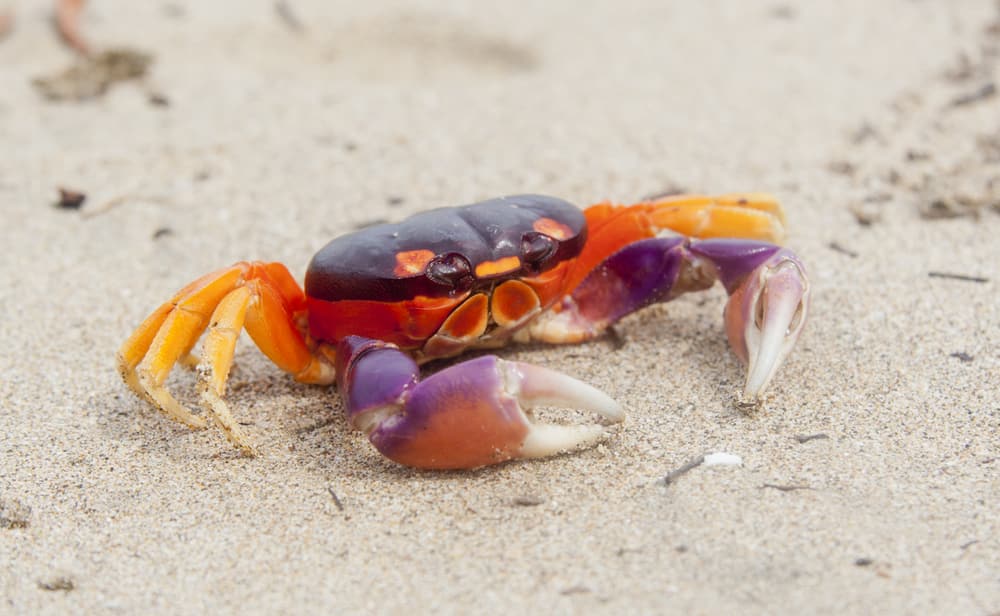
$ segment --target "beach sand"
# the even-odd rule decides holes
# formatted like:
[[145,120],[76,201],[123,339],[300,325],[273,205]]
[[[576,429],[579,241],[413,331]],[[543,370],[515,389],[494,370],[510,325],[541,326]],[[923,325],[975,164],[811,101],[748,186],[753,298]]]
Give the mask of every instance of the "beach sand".
[[[384,2],[235,2],[93,0],[82,15],[82,33],[96,50],[131,46],[154,56],[146,80],[117,83],[102,96],[81,102],[45,100],[31,80],[59,72],[76,60],[52,32],[49,2],[7,2],[17,20],[0,43],[0,309],[0,613],[491,613],[513,610],[565,613],[907,613],[996,614],[1000,609],[1000,223],[1000,98],[988,86],[1000,80],[1000,7],[985,1],[784,2],[769,1],[534,3]],[[765,409],[747,416],[733,405],[743,372],[723,337],[721,288],[647,309],[618,325],[622,346],[607,338],[576,346],[506,348],[501,357],[543,364],[594,384],[624,404],[629,418],[599,447],[546,460],[514,462],[470,472],[419,472],[386,461],[345,420],[335,390],[296,384],[243,340],[227,398],[262,450],[254,460],[239,456],[215,430],[193,432],[166,419],[127,391],[114,367],[114,351],[147,314],[189,280],[239,259],[279,260],[300,277],[313,252],[339,233],[435,207],[526,191],[557,195],[584,206],[607,199],[624,203],[672,189],[693,192],[770,191],[787,206],[790,246],[809,266],[815,301],[806,333],[773,384]],[[664,476],[701,454],[737,454],[741,466],[698,466],[667,485]],[[57,186],[87,193],[80,210],[56,208]],[[193,404],[194,376],[178,369],[170,387]],[[583,414],[552,412],[547,417],[586,422]]]

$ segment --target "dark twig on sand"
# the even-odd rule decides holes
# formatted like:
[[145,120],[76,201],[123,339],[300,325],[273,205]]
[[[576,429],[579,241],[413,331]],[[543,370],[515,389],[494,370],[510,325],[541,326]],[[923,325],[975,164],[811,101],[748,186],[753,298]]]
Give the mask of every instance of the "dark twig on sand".
[[332,487],[328,487],[328,491],[332,498],[334,503],[338,510],[342,512],[344,511],[344,507],[340,499]]
[[983,277],[973,276],[961,274],[948,273],[944,272],[930,271],[932,272],[928,272],[929,277],[965,281],[979,283],[988,283],[990,279]]
[[956,107],[967,105],[994,97],[997,90],[996,86],[992,81],[982,86],[974,91],[957,97],[951,101],[951,106]]
[[305,31],[305,27],[286,0],[277,0],[274,4],[275,12],[281,20],[288,28],[296,33],[300,34]]
[[766,483],[762,485],[761,484],[760,489],[773,489],[778,490],[784,492],[788,492],[802,490],[812,490],[813,488],[809,486],[803,485],[783,485]]
[[665,476],[663,481],[668,486],[676,482],[679,477],[683,475],[704,463],[705,455],[701,455],[687,462],[680,467],[670,472]]
[[830,437],[824,433],[816,433],[818,434],[804,435],[795,435],[794,438],[801,444],[803,444],[813,440],[827,439]]
[[836,241],[834,241],[827,244],[830,249],[853,258],[856,258],[860,255],[854,251],[844,247]]

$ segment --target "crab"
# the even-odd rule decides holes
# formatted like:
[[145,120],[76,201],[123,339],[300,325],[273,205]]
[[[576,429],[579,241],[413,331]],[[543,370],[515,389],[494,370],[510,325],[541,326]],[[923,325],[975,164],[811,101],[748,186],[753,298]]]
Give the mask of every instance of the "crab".
[[[435,469],[475,468],[520,458],[538,458],[593,446],[606,438],[608,425],[624,421],[624,408],[603,392],[574,378],[544,367],[483,354],[421,378],[420,364],[475,348],[495,348],[511,342],[579,343],[599,336],[622,318],[646,306],[721,283],[729,294],[723,316],[730,347],[748,368],[739,404],[757,404],[802,331],[811,299],[804,266],[793,252],[778,245],[784,235],[784,213],[773,196],[753,193],[716,196],[678,195],[627,205],[601,203],[582,210],[564,200],[540,195],[520,195],[422,212],[400,222],[368,227],[332,240],[311,259],[302,288],[284,265],[274,262],[240,262],[194,280],[146,318],[119,350],[118,361],[125,383],[169,417],[196,430],[214,421],[232,444],[250,456],[257,450],[223,399],[237,341],[244,328],[265,356],[302,383],[337,386],[348,418],[384,456],[405,466]],[[204,415],[196,414],[178,402],[164,384],[177,363],[196,367]],[[537,422],[531,410],[539,406],[572,407],[601,417],[590,424],[562,425]],[[204,333],[205,339],[198,359],[191,352]]]

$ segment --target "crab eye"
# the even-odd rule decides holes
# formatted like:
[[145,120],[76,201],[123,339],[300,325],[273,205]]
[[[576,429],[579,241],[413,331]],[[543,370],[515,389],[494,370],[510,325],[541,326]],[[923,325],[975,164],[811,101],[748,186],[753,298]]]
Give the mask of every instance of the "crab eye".
[[556,244],[554,240],[547,235],[536,232],[527,232],[522,237],[522,245],[521,247],[522,259],[525,264],[537,268],[555,252],[556,248]]
[[428,278],[440,284],[453,287],[457,287],[471,276],[472,268],[468,260],[459,253],[448,253],[434,257],[427,265],[425,273]]

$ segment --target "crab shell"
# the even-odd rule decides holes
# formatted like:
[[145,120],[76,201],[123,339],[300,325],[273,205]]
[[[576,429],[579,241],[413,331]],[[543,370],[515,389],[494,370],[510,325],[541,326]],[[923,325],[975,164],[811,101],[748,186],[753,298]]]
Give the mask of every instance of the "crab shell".
[[401,223],[373,226],[332,240],[313,257],[306,274],[305,287],[308,302],[310,334],[317,340],[335,342],[352,335],[381,340],[415,353],[420,361],[455,355],[470,346],[501,346],[517,329],[562,298],[570,266],[586,243],[586,217],[575,205],[552,197],[524,195],[495,199],[468,206],[441,208],[418,214]]

